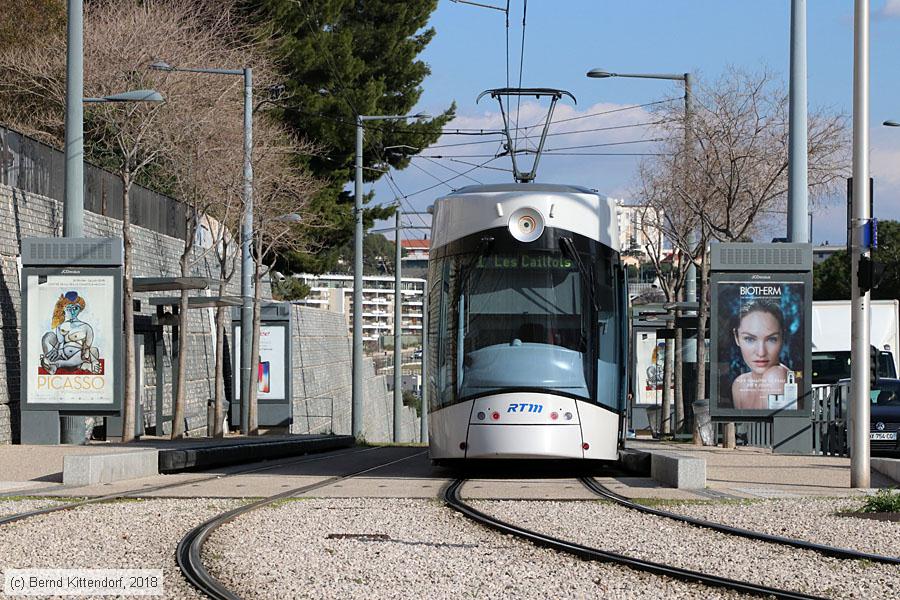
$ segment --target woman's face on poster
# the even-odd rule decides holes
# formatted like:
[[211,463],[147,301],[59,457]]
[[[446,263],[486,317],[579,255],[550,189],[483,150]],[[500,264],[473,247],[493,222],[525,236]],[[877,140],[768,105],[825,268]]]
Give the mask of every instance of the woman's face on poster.
[[69,321],[74,319],[81,313],[81,307],[77,304],[71,303],[65,305],[64,309],[64,313]]
[[735,342],[739,347],[744,361],[754,374],[763,375],[770,367],[780,364],[779,356],[783,345],[783,335],[777,319],[769,313],[764,311],[753,311],[743,317],[735,333]]

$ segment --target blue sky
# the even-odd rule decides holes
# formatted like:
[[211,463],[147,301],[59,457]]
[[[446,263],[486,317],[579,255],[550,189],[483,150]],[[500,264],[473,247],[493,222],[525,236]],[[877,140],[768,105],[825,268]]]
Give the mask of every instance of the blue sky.
[[[554,87],[569,90],[578,100],[577,106],[561,103],[556,118],[583,117],[551,132],[634,124],[654,118],[642,109],[632,109],[589,118],[585,115],[659,100],[680,94],[680,84],[662,81],[619,79],[595,80],[584,76],[594,66],[621,72],[690,72],[706,81],[716,80],[729,65],[753,71],[766,67],[788,82],[790,0],[556,0],[528,1],[522,87]],[[441,0],[430,22],[437,34],[422,56],[432,69],[417,109],[436,114],[455,99],[458,117],[451,127],[496,127],[500,119],[496,101],[486,98],[476,105],[474,100],[481,91],[506,85],[506,44],[504,18],[502,12]],[[876,182],[875,211],[880,218],[900,218],[900,130],[881,127],[882,120],[900,118],[900,0],[873,0],[871,31],[871,170]],[[853,3],[848,0],[808,0],[808,78],[810,106],[852,114]],[[632,192],[639,158],[619,156],[576,157],[548,156],[541,160],[537,181],[586,185],[616,197],[639,200]],[[416,210],[423,210],[440,194],[474,181],[461,177],[420,194],[412,194],[454,174],[447,167],[461,172],[471,167],[444,159],[433,161],[416,159],[413,166],[392,175],[395,183]],[[841,195],[815,211],[814,242],[844,243],[846,206]],[[632,141],[643,137],[640,129],[629,129],[556,137],[547,146]],[[513,87],[517,84],[524,0],[510,0],[510,76]],[[422,154],[491,154],[498,146],[494,144],[434,149]],[[479,169],[468,174],[483,183],[511,181],[509,173]],[[540,108],[526,102],[519,122],[531,124],[542,119]],[[377,202],[390,202],[395,193],[384,178],[375,185]],[[628,144],[594,151],[649,150],[652,144]],[[444,137],[438,144],[475,141],[479,138]],[[489,164],[508,169],[509,158],[501,158]],[[481,163],[485,158],[463,158],[466,162]],[[500,6],[505,0],[482,0]]]

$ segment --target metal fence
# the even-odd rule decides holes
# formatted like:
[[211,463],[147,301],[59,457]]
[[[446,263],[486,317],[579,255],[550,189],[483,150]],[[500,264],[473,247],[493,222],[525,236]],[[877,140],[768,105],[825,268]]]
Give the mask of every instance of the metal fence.
[[[836,456],[849,456],[849,450],[847,428],[847,409],[842,399],[838,385],[817,387],[812,390],[811,422],[812,434],[812,445],[810,452],[817,455]],[[771,448],[773,444],[772,424],[771,420],[735,422],[737,444],[765,448]],[[716,422],[718,440],[724,439],[725,421]]]
[[840,393],[840,386],[835,385],[814,388],[811,419],[813,435],[813,452],[820,455],[839,456],[849,456],[849,449],[847,429],[847,408]]
[[[64,200],[65,157],[62,151],[12,130],[0,126],[0,183],[22,191],[60,201]],[[186,209],[184,204],[173,198],[150,190],[138,185],[133,185],[130,191],[131,219],[132,224],[183,240],[186,230]],[[86,162],[84,166],[84,209],[88,211],[120,220],[123,214],[122,205],[123,183],[117,175]]]

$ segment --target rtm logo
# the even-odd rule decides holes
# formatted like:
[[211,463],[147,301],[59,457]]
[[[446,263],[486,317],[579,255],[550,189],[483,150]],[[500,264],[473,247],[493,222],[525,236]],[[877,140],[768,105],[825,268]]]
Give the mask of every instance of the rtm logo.
[[543,409],[543,406],[539,404],[519,403],[514,403],[509,405],[507,412],[510,413],[514,412],[525,413],[525,412],[532,413],[541,413]]

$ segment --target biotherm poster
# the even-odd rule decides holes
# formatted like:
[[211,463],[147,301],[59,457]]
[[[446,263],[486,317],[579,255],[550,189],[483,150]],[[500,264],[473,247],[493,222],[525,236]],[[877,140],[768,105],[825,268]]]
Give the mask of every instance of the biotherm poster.
[[718,408],[745,410],[794,410],[803,408],[798,401],[798,391],[806,375],[803,371],[805,286],[802,282],[732,282],[720,281],[716,288],[718,299],[718,323],[716,376],[718,380]]
[[114,364],[115,324],[115,278],[110,275],[29,275],[27,283],[28,371],[24,376],[27,386],[28,402],[32,404],[113,404],[115,400],[113,374],[118,365]]

